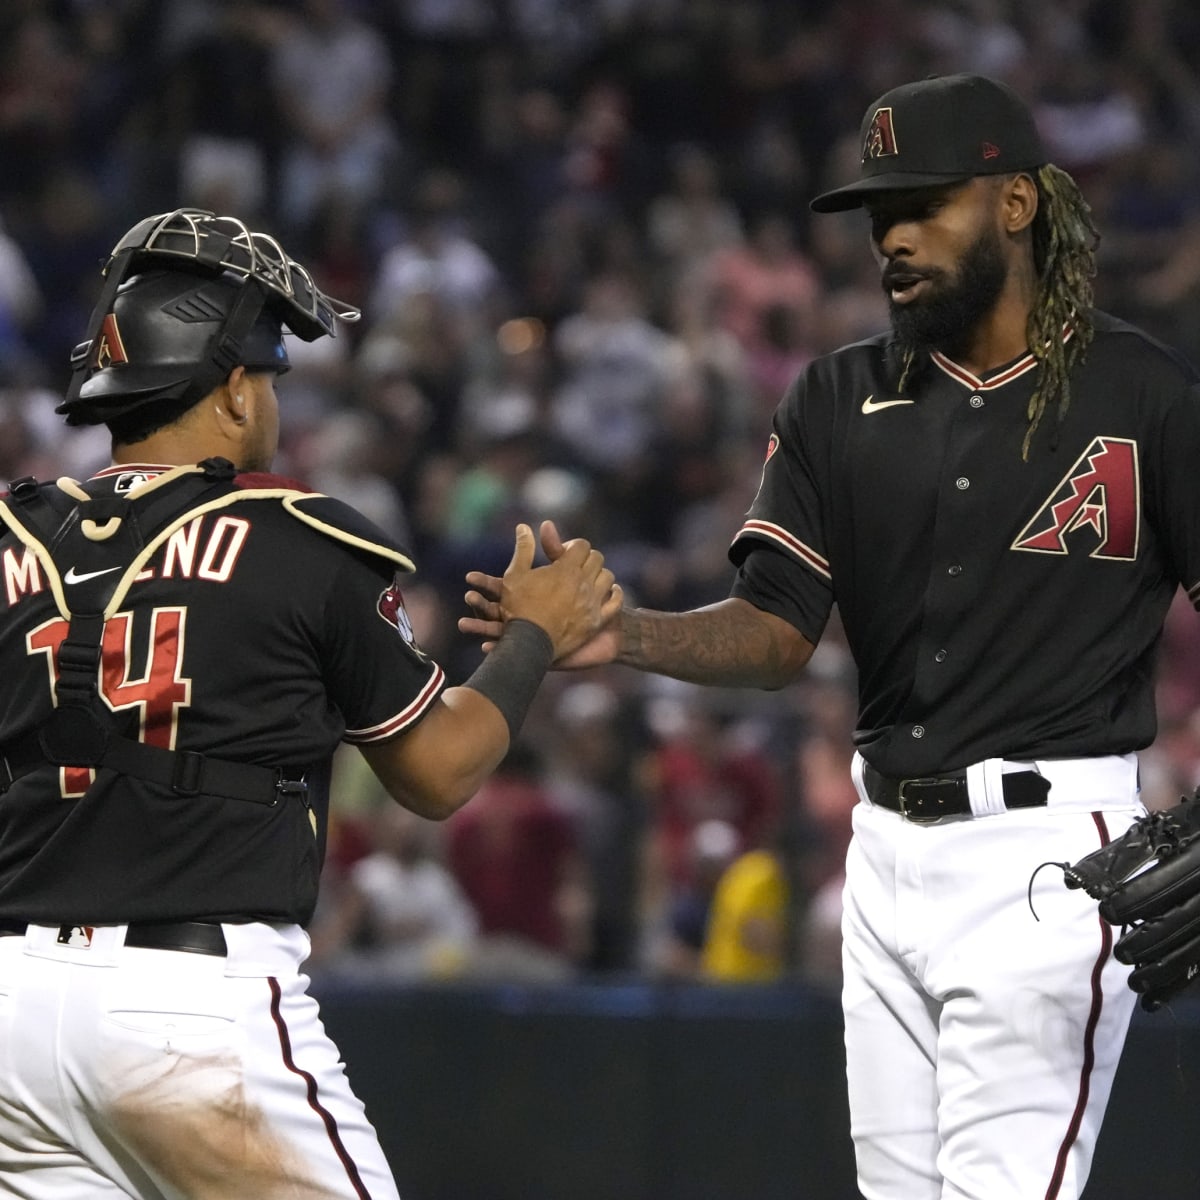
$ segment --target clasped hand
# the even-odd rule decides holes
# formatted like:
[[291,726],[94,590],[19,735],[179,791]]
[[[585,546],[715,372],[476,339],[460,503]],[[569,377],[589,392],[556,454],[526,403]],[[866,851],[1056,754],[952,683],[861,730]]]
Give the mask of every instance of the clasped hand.
[[474,571],[465,576],[470,589],[464,598],[475,616],[459,619],[458,626],[461,632],[484,639],[484,650],[490,649],[511,619],[525,619],[541,627],[553,641],[556,664],[562,665],[615,620],[623,604],[623,593],[610,570],[604,567],[604,556],[583,538],[562,541],[553,522],[547,521],[540,526],[541,542],[549,563],[534,567],[537,544],[531,526],[518,524],[513,557],[501,578]]

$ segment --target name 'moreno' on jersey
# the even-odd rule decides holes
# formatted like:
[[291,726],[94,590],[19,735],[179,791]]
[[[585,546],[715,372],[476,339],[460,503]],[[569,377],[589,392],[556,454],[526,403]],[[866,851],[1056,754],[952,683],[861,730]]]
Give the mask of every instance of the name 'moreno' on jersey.
[[[145,567],[134,577],[134,584],[160,579],[203,580],[222,584],[230,579],[245,546],[251,527],[249,519],[228,514],[204,514],[187,523],[168,537],[156,562]],[[27,596],[42,592],[47,586],[45,573],[35,552],[29,546],[9,545],[0,552],[0,567],[3,573],[5,598],[10,608]],[[125,569],[125,563],[116,563],[112,566],[74,574],[71,567],[63,574],[63,583],[68,587],[95,577],[98,573]]]

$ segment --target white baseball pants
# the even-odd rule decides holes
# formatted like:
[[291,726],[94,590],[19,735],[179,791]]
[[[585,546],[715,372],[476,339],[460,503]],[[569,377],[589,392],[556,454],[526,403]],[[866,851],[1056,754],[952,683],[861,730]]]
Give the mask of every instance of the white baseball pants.
[[308,937],[297,926],[225,925],[227,957],[123,946],[124,926],[90,930],[90,944],[60,945],[58,927],[30,926],[25,935],[0,937],[0,1196],[34,1200],[234,1200],[398,1200],[395,1185],[363,1106],[351,1093],[336,1048],[327,1036],[298,965],[308,953]]
[[1048,807],[1003,811],[993,784],[1006,763],[968,772],[974,814],[922,825],[871,804],[863,788],[861,758],[854,766],[860,796],[848,858],[843,917],[844,1003],[849,1099],[859,1181],[864,1200],[1077,1200],[1086,1180],[1135,999],[1125,982],[1129,971],[1110,957],[1115,935],[1086,893],[1066,889],[1061,870],[1040,864],[1072,862],[1124,831],[1144,811],[1138,798],[1136,760],[1126,757],[1011,764],[1040,770],[1052,781]]

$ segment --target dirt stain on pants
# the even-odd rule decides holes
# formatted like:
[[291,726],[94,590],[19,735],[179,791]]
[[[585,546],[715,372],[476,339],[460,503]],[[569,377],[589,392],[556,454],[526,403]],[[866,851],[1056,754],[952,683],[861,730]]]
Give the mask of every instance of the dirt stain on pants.
[[193,1057],[171,1051],[153,1067],[142,1064],[127,1087],[114,1098],[110,1118],[118,1140],[163,1184],[192,1200],[346,1200],[346,1189],[333,1190],[317,1181],[303,1154],[269,1128],[264,1114],[247,1100],[240,1062],[233,1056]]

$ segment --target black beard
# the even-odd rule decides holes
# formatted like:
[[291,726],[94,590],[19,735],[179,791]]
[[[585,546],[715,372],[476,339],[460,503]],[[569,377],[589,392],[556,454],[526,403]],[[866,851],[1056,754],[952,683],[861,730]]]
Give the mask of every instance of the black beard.
[[952,356],[964,347],[975,328],[993,309],[1007,279],[1007,268],[998,234],[993,229],[981,234],[961,259],[956,276],[950,277],[941,272],[931,277],[926,296],[905,304],[898,304],[888,299],[893,330],[903,350],[921,351],[940,350]]

